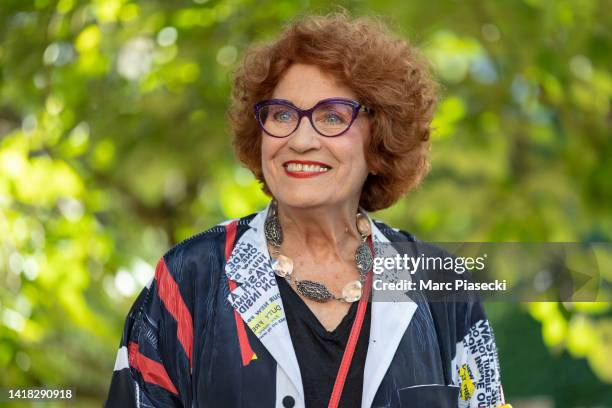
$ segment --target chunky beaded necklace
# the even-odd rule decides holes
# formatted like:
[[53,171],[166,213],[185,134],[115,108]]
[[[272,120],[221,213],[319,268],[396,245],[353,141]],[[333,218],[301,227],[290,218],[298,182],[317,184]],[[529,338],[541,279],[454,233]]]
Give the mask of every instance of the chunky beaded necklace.
[[359,211],[356,215],[356,225],[362,240],[356,251],[354,259],[361,278],[349,282],[343,287],[341,296],[336,296],[322,283],[309,280],[300,280],[295,277],[293,272],[293,259],[281,254],[280,247],[283,241],[283,235],[278,215],[278,209],[276,200],[272,201],[264,226],[265,236],[269,244],[273,247],[272,256],[273,260],[272,267],[275,273],[280,277],[286,279],[289,284],[294,286],[299,293],[309,299],[319,302],[326,302],[332,300],[336,300],[349,303],[357,301],[361,298],[366,276],[373,263],[373,256],[366,241],[371,234],[370,224],[366,216]]

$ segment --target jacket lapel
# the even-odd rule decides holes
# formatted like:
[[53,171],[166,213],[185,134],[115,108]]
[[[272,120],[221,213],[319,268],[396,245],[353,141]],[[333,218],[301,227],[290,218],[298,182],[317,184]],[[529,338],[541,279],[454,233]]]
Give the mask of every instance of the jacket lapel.
[[304,396],[300,370],[291,339],[280,294],[271,265],[264,233],[264,224],[269,205],[264,210],[258,213],[251,221],[248,229],[235,244],[230,258],[225,267],[225,271],[228,278],[239,284],[228,296],[228,301],[266,348],[289,378],[303,401]]
[[[370,408],[379,387],[392,361],[401,340],[417,308],[417,304],[408,296],[402,293],[395,296],[401,296],[394,302],[378,300],[374,289],[373,295],[370,336],[364,371],[364,378],[362,398],[362,408]],[[397,253],[389,244],[389,239],[371,222],[373,240],[377,256],[392,256]],[[382,281],[391,281],[388,277]],[[375,281],[378,275],[373,275]],[[402,276],[402,278],[410,278]]]

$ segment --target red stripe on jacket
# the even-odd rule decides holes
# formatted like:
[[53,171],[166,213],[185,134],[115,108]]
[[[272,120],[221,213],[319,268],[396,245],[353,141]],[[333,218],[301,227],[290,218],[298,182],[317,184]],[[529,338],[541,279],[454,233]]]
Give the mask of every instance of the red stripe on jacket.
[[164,305],[168,311],[177,322],[177,336],[187,356],[189,362],[190,372],[192,367],[193,326],[192,317],[181,295],[177,284],[171,275],[166,266],[164,258],[161,258],[157,265],[155,275],[155,279],[157,283],[159,295]]
[[[234,315],[237,331],[242,362],[243,366],[247,366],[252,360],[255,354],[250,344],[243,320],[237,310],[234,309]],[[231,255],[233,248],[237,230],[237,221],[234,220],[225,225],[226,234],[225,253],[226,262],[228,261]],[[233,292],[237,285],[235,281],[228,279],[228,281],[230,292]]]
[[145,381],[159,386],[176,395],[178,395],[178,391],[170,379],[167,372],[162,364],[151,359],[145,356],[138,351],[138,343],[130,342],[128,348],[128,357],[129,365],[139,371]]

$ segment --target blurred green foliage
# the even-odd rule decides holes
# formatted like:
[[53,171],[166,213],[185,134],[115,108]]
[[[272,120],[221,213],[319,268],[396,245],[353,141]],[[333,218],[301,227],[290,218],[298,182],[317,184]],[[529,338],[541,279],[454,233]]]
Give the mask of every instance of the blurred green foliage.
[[[104,400],[125,315],[137,292],[152,275],[152,266],[169,246],[224,219],[245,215],[261,208],[268,201],[248,172],[233,159],[225,113],[228,104],[232,70],[248,43],[272,39],[289,19],[305,11],[326,12],[335,9],[328,2],[228,0],[161,1],[93,0],[2,0],[0,7],[0,377],[0,386],[71,386],[77,388],[77,406],[99,405]],[[612,237],[611,48],[611,1],[565,0],[404,2],[399,0],[365,0],[339,2],[355,15],[381,15],[396,32],[422,48],[443,84],[442,101],[436,114],[432,148],[432,170],[423,185],[399,203],[375,216],[431,241],[546,241],[609,242]],[[549,396],[558,407],[612,406],[612,319],[608,303],[563,304],[537,303],[526,305],[486,305],[498,339],[505,389],[509,399],[538,395]],[[601,256],[609,272],[612,260]]]

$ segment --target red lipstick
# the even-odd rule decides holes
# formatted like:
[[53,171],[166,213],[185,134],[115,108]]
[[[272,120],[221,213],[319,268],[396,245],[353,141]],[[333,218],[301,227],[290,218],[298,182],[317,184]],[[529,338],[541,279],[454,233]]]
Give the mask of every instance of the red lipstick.
[[[331,170],[331,166],[321,162],[315,161],[291,160],[283,163],[283,168],[285,169],[285,173],[290,177],[297,178],[307,178],[319,176],[324,174]],[[308,165],[322,167],[328,169],[324,171],[307,171],[302,168],[305,166],[310,166]],[[300,165],[299,170],[295,170],[295,166],[289,166],[291,165]],[[291,171],[288,167],[292,167]]]

